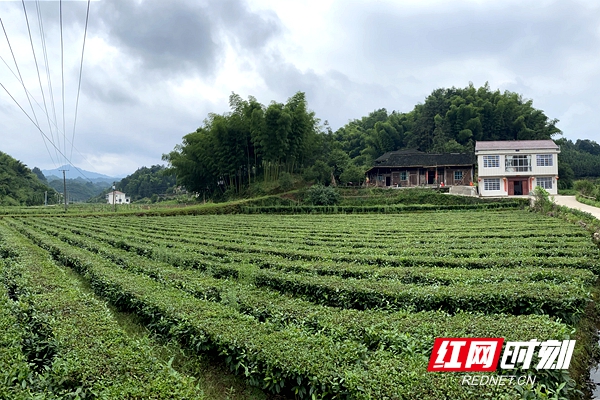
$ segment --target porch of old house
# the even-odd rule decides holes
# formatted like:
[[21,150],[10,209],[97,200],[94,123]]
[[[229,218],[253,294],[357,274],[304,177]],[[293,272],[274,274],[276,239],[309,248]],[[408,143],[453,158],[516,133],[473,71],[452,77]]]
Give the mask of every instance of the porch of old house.
[[430,187],[434,188],[446,186],[470,186],[473,180],[473,170],[470,168],[465,168],[447,167],[442,167],[407,168],[399,169],[388,168],[375,171],[369,175],[369,186],[394,188],[411,187]]

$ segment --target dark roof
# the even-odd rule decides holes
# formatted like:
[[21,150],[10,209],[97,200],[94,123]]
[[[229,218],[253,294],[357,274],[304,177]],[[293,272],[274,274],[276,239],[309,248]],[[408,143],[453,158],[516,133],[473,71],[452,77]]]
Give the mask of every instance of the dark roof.
[[476,141],[475,151],[494,150],[531,150],[550,149],[557,150],[560,148],[551,140],[516,140],[512,141]]
[[475,158],[473,153],[445,153],[441,154],[425,153],[415,150],[400,150],[385,153],[374,161],[373,167],[422,167],[445,166],[470,166],[475,164]]

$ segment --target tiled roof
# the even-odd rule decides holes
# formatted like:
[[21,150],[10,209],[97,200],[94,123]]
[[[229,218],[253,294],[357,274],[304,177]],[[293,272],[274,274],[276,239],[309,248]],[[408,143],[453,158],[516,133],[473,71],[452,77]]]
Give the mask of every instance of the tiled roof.
[[467,166],[475,164],[474,154],[458,153],[451,153],[437,154],[425,153],[414,150],[401,150],[399,151],[387,152],[375,160],[373,167],[382,167],[386,166],[399,167],[421,167],[444,166]]
[[475,147],[475,151],[494,150],[529,150],[550,149],[557,150],[560,148],[551,140],[516,140],[512,141],[477,141]]

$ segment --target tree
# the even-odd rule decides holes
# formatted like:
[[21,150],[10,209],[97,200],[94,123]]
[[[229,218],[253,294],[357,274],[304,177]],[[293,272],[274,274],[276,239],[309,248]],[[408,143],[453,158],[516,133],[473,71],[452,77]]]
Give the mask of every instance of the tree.
[[[406,148],[429,152],[473,152],[475,141],[481,140],[552,139],[561,134],[560,130],[556,127],[558,120],[548,118],[542,111],[534,108],[531,100],[523,99],[521,95],[508,91],[492,91],[487,83],[478,89],[471,83],[464,88],[435,89],[425,100],[424,104],[418,104],[409,112],[404,113],[396,112],[389,114],[384,109],[374,111],[364,118],[351,121],[335,133],[334,137],[338,148],[348,153],[355,164],[369,167],[373,160],[386,152]],[[584,148],[600,152],[600,145],[597,149],[588,143],[581,143]]]
[[363,183],[365,179],[365,171],[361,168],[355,165],[349,165],[340,176],[340,182],[347,185],[350,184],[359,185]]
[[326,186],[331,183],[332,167],[328,165],[328,164],[321,160],[317,160],[314,165],[304,171],[303,176],[305,180],[309,181]]
[[273,102],[267,107],[257,102],[255,98],[249,97],[247,101],[234,93],[230,96],[231,112],[220,115],[210,113],[203,125],[194,132],[184,136],[182,144],[175,147],[172,152],[163,155],[163,159],[169,163],[169,170],[175,175],[179,184],[194,192],[219,191],[239,192],[260,174],[267,181],[276,181],[283,170],[290,173],[302,170],[313,163],[319,155],[319,149],[324,142],[319,138],[323,135],[318,130],[318,120],[308,109],[304,93],[298,92],[288,100],[286,104]]
[[38,178],[40,181],[46,184],[48,183],[47,179],[43,173],[38,167],[34,167],[32,171]]

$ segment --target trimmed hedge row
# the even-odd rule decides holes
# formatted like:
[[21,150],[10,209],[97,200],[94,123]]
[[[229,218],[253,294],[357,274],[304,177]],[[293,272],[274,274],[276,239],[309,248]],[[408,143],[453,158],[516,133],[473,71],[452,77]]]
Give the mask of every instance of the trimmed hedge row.
[[[249,382],[274,392],[289,388],[301,398],[311,397],[364,398],[356,387],[347,387],[345,376],[356,370],[361,377],[362,361],[367,355],[367,348],[354,342],[335,342],[323,335],[308,335],[300,330],[289,327],[283,330],[275,330],[267,324],[261,324],[252,317],[241,314],[230,307],[198,299],[158,283],[147,277],[116,269],[108,262],[96,255],[70,246],[56,239],[38,234],[28,229],[22,230],[40,246],[50,251],[57,260],[73,268],[88,278],[96,293],[110,300],[115,306],[137,314],[156,332],[174,337],[196,351],[212,351],[222,356],[233,371],[244,374]],[[382,370],[375,372],[386,375],[390,373]],[[369,382],[361,382],[367,389]]]
[[506,282],[476,285],[464,284],[456,284],[448,286],[424,286],[404,284],[391,281],[379,281],[364,279],[359,280],[345,279],[333,276],[315,276],[299,275],[266,270],[261,270],[255,274],[255,285],[262,287],[268,287],[291,295],[302,296],[316,303],[345,308],[366,309],[374,308],[393,309],[406,309],[414,311],[435,310],[442,310],[452,313],[460,311],[474,311],[492,313],[506,313],[515,315],[528,314],[545,314],[558,317],[570,323],[576,323],[583,313],[586,306],[591,300],[589,291],[576,284],[565,283],[558,285],[535,282]]
[[[213,254],[202,254],[202,257],[186,253],[157,251],[155,247],[136,244],[132,244],[108,235],[94,234],[87,232],[82,232],[78,230],[67,232],[63,229],[59,230],[56,228],[46,226],[39,229],[71,245],[83,248],[95,253],[99,254],[118,264],[127,264],[127,253],[135,254],[149,259],[167,263],[176,267],[188,269],[192,269],[207,273],[217,278],[237,278],[239,273],[238,269],[233,266],[222,263],[219,258]],[[118,255],[111,251],[98,241],[105,244],[126,252]],[[160,275],[160,270],[156,270],[155,276]]]
[[[524,328],[532,328],[528,333],[559,339],[568,338],[569,328],[542,316],[502,317],[460,313],[453,317],[439,312],[422,313],[411,315],[406,313],[364,312],[345,310],[320,315],[321,325],[337,331],[340,339],[352,327],[363,327],[362,335],[374,337],[385,335],[385,327],[378,326],[378,317],[388,315],[396,324],[389,327],[388,335],[397,334],[399,338],[383,347],[377,346],[369,347],[353,341],[334,340],[320,332],[310,333],[297,326],[277,326],[271,323],[260,323],[254,318],[240,314],[230,306],[196,299],[143,276],[130,273],[115,267],[103,258],[27,228],[20,228],[40,245],[50,251],[55,258],[86,275],[97,293],[111,300],[116,305],[140,315],[150,327],[159,333],[175,337],[192,349],[219,353],[233,370],[246,375],[249,381],[275,392],[289,390],[300,398],[312,397],[316,398],[395,399],[425,398],[434,399],[446,397],[458,399],[481,398],[487,396],[497,397],[516,388],[478,387],[463,387],[453,374],[430,374],[426,373],[427,355],[419,345],[421,334],[430,333],[430,337],[443,336],[447,333],[459,335],[501,336],[510,339],[520,339]],[[411,335],[410,326],[421,320],[421,326]],[[304,324],[309,324],[315,315],[309,315]],[[402,349],[399,353],[393,351],[394,344]],[[409,333],[399,334],[404,326]],[[306,310],[297,309],[298,316]],[[234,292],[232,302],[238,297]],[[278,304],[270,310],[279,309]],[[317,310],[332,310],[326,307]],[[447,329],[446,324],[454,328]]]
[[269,269],[300,274],[306,274],[326,276],[338,276],[344,278],[384,280],[393,280],[405,284],[428,285],[440,285],[445,286],[459,283],[468,284],[487,284],[505,282],[540,282],[556,284],[569,283],[590,287],[595,284],[598,277],[588,270],[569,268],[540,268],[534,265],[528,267],[475,269],[431,267],[392,268],[386,267],[376,268],[353,264],[320,263],[293,261],[272,257],[266,257],[255,263],[260,269]]
[[20,312],[29,317],[24,321],[36,335],[26,344],[32,348],[35,356],[29,365],[39,365],[37,378],[39,382],[35,389],[48,397],[99,398],[203,398],[202,392],[192,378],[180,375],[169,366],[159,361],[153,354],[148,342],[142,338],[131,339],[119,326],[104,303],[79,289],[77,282],[52,262],[47,253],[20,235],[0,223],[0,230],[5,242],[18,255],[10,261],[11,270],[4,276],[4,282],[9,284],[18,301]]
[[[580,250],[561,250],[561,255],[556,255],[558,250],[530,250],[540,255],[502,256],[494,256],[492,249],[487,257],[481,257],[481,251],[473,252],[474,257],[447,257],[420,255],[390,255],[362,254],[358,252],[344,252],[343,248],[335,252],[322,252],[322,246],[311,251],[292,249],[279,249],[268,246],[259,246],[220,241],[202,240],[194,245],[195,241],[189,240],[189,245],[171,245],[164,247],[165,240],[154,240],[150,237],[132,237],[124,240],[113,231],[103,228],[91,228],[83,230],[75,229],[68,234],[90,235],[117,247],[133,251],[149,257],[160,257],[163,261],[185,265],[198,265],[199,270],[206,267],[215,267],[223,262],[234,261],[238,262],[255,260],[273,256],[288,260],[295,260],[313,262],[332,262],[336,263],[370,265],[381,267],[434,267],[475,269],[528,267],[532,266],[548,268],[572,268],[587,269],[600,274],[600,262],[592,254],[598,250],[591,247],[589,256],[582,256]],[[178,241],[188,241],[185,237],[178,237]],[[370,249],[370,253],[376,253],[374,249]],[[225,267],[224,273],[230,268]],[[170,262],[168,257],[174,257]],[[200,262],[198,255],[202,258]]]
[[[301,305],[302,313],[306,315],[315,304],[297,299],[293,299],[232,282],[199,275],[195,272],[182,270],[161,263],[145,260],[140,255],[117,249],[103,248],[102,243],[82,238],[74,241],[65,235],[59,235],[60,239],[70,244],[93,251],[133,272],[146,275],[161,283],[180,289],[198,298],[233,305],[241,312],[255,317],[262,321],[269,321],[284,326],[290,323],[306,327],[308,321],[298,317],[297,308]],[[502,271],[486,280],[486,271],[463,271],[467,276],[461,280],[453,274],[454,270],[450,271],[436,270],[440,275],[452,279],[454,283],[472,284],[474,279],[470,279],[468,275],[475,273],[475,279],[481,279],[481,282],[490,283],[502,282],[505,277],[517,282],[525,282],[529,279],[536,281],[557,280],[561,283],[569,282],[571,286],[587,286],[594,283],[595,277],[591,272],[579,270],[551,270],[539,269],[538,271],[518,270],[508,278]],[[345,330],[338,338],[358,329],[355,325]],[[222,277],[214,271],[205,271],[217,278]],[[362,340],[360,335],[350,335],[356,340]],[[324,327],[317,323],[316,332]],[[412,269],[407,269],[408,274],[414,273]],[[292,311],[291,315],[286,314],[290,307]],[[364,343],[371,347],[373,343]],[[316,306],[320,311],[323,307]],[[380,314],[377,318],[382,318]]]
[[[339,263],[328,261],[313,262],[291,261],[283,258],[262,254],[258,257],[248,254],[235,256],[235,262],[254,263],[261,268],[275,269],[289,272],[339,276],[346,278],[392,279],[406,284],[429,285],[448,285],[456,283],[475,284],[501,282],[535,282],[558,283],[567,282],[590,286],[595,283],[596,277],[592,272],[573,268],[541,268],[537,263],[526,267],[515,265],[511,268],[497,268],[498,262],[493,258],[483,260],[489,263],[483,268],[475,270],[457,266],[450,268],[424,266],[427,262],[417,263],[424,260],[412,257],[417,264],[408,268],[389,267],[383,266],[375,268],[353,263]],[[117,248],[123,249],[156,260],[166,262],[174,266],[205,271],[218,278],[239,276],[236,266],[224,261],[231,261],[231,257],[209,257],[194,255],[196,248],[189,246],[154,247],[142,244],[136,240],[136,244],[115,239],[114,235],[102,234],[90,234],[88,230],[83,231],[77,230],[68,233],[58,228],[44,228],[50,233],[59,237],[65,242],[83,246],[95,252],[101,250],[103,246],[96,244],[90,245],[81,240],[88,237],[103,241]],[[554,266],[548,258],[541,261]],[[594,261],[590,260],[579,268]],[[482,260],[475,259],[480,265]],[[458,260],[452,260],[456,266]],[[118,258],[112,260],[119,263]],[[162,242],[153,242],[158,245]],[[110,252],[107,257],[111,257]]]
[[[205,247],[218,247],[235,243],[249,247],[280,246],[292,251],[307,247],[317,249],[333,246],[340,252],[359,252],[370,249],[389,255],[427,255],[469,257],[482,257],[496,255],[524,255],[544,257],[549,256],[598,256],[598,249],[590,245],[587,235],[581,230],[564,230],[564,235],[549,237],[546,229],[537,232],[527,229],[527,235],[516,238],[510,236],[501,237],[480,237],[476,240],[472,237],[459,238],[457,233],[423,232],[414,231],[392,232],[389,237],[367,237],[363,234],[344,235],[337,232],[333,235],[320,236],[317,232],[312,233],[308,239],[306,233],[295,237],[289,234],[281,235],[270,229],[268,234],[261,234],[258,230],[249,237],[241,237],[239,230],[223,232],[211,230],[210,235],[213,239],[207,239],[208,232],[191,232],[187,227],[187,232],[161,226],[154,230],[149,227],[133,227],[129,225],[108,226],[101,228],[85,224],[67,224],[77,230],[82,229],[112,236],[117,234],[135,237],[143,235],[144,240],[149,240],[153,243],[160,243],[172,239],[175,234],[179,242],[188,243]],[[65,225],[54,222],[54,226],[65,229]],[[553,235],[560,233],[557,229],[553,229]],[[565,239],[565,234],[571,238]],[[224,227],[214,227],[220,229]]]
[[241,211],[247,214],[305,214],[309,213],[324,214],[334,214],[385,213],[385,214],[421,211],[456,210],[507,209],[523,209],[528,203],[528,201],[507,201],[502,202],[471,204],[457,204],[439,205],[423,204],[401,205],[396,204],[392,205],[356,205],[324,206],[304,205],[282,206],[278,205],[268,206],[241,207]]
[[[7,399],[28,399],[34,397],[32,392],[39,384],[34,372],[30,368],[27,356],[24,353],[22,347],[27,334],[25,330],[20,326],[14,310],[15,306],[14,302],[10,299],[5,286],[0,286],[0,398]],[[0,258],[0,273],[4,274],[5,261]]]
[[[595,248],[590,249],[590,256],[583,256],[578,247],[547,251],[550,255],[561,251],[561,255],[541,257],[535,256],[503,257],[491,254],[487,258],[475,257],[405,256],[371,256],[367,255],[330,253],[321,254],[313,252],[260,248],[220,242],[229,252],[209,246],[201,246],[190,244],[174,244],[163,240],[129,236],[129,240],[122,240],[115,233],[105,229],[95,228],[82,229],[80,225],[76,229],[54,225],[56,229],[53,234],[63,231],[63,240],[74,242],[79,237],[89,236],[118,248],[134,252],[149,258],[166,262],[179,267],[213,271],[214,276],[227,277],[237,277],[238,269],[230,263],[254,263],[262,268],[271,267],[294,272],[312,272],[322,275],[333,275],[358,278],[367,277],[397,279],[405,283],[446,285],[451,281],[488,282],[507,280],[518,280],[519,276],[530,276],[532,281],[543,281],[560,282],[577,277],[585,280],[586,284],[593,284],[594,278],[590,273],[573,271],[570,269],[588,269],[597,273],[600,268],[600,262],[592,254],[599,251]],[[480,269],[481,271],[463,274],[463,269]],[[178,236],[178,241],[194,242]],[[564,274],[557,270],[564,267]],[[496,271],[496,278],[489,271]],[[445,271],[446,267],[457,271]],[[379,267],[374,269],[366,265]]]
[[[257,289],[251,286],[200,275],[195,272],[182,270],[161,263],[145,260],[139,255],[116,249],[103,248],[102,244],[89,239],[79,239],[74,242],[64,235],[59,235],[60,239],[69,244],[92,251],[120,265],[129,271],[146,275],[158,282],[180,289],[200,299],[219,302],[233,307],[243,314],[251,315],[261,321],[267,321],[282,328],[290,324],[297,326],[312,334],[319,332],[333,335],[336,340],[348,338],[362,343],[371,349],[382,348],[398,353],[406,346],[415,349],[421,349],[422,354],[429,352],[433,337],[421,336],[419,340],[412,339],[409,346],[406,341],[411,333],[415,333],[414,327],[420,325],[418,314],[402,313],[398,316],[378,311],[369,311],[362,313],[355,310],[342,312],[353,316],[349,321],[339,317],[341,310],[322,306],[296,298],[291,298],[268,291]],[[576,269],[575,273],[588,278],[594,274]],[[552,271],[539,270],[542,277],[549,277]],[[369,326],[387,326],[392,328],[369,330]]]

